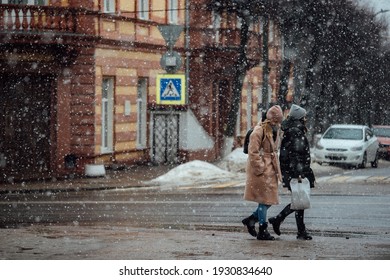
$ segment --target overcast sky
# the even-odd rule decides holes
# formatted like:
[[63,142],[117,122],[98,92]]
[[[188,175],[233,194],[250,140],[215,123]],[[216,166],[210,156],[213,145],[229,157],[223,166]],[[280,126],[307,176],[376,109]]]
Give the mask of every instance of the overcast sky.
[[[381,9],[386,10],[390,10],[390,0],[357,0],[362,3],[366,3],[370,6],[373,7],[375,12],[379,12]],[[387,18],[390,18],[390,11],[386,13]]]
[[377,18],[380,18],[385,17],[386,20],[388,24],[388,28],[387,31],[389,34],[390,20],[390,0],[355,0],[359,2],[357,3],[367,4],[368,6],[373,8],[375,14],[376,13],[377,13],[381,11],[381,10],[385,11],[385,12],[377,14]]

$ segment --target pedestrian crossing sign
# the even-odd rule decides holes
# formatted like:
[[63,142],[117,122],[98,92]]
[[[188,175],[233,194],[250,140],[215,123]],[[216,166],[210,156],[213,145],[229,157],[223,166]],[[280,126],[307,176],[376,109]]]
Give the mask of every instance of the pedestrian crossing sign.
[[157,88],[157,92],[156,100],[157,104],[170,105],[183,105],[186,103],[185,76],[184,74],[161,74],[157,76],[156,86]]

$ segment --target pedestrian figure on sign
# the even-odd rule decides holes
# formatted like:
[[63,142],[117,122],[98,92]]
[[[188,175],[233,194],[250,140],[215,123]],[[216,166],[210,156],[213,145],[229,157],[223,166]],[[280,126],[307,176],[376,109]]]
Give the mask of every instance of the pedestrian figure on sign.
[[[310,188],[314,188],[315,176],[310,166],[311,160],[309,143],[306,134],[307,130],[306,125],[306,110],[298,105],[293,104],[287,117],[282,123],[281,127],[283,134],[280,149],[280,156],[279,156],[283,182],[283,187],[287,188],[291,191],[290,183],[291,179],[306,178],[310,181]],[[307,233],[304,221],[304,210],[293,210],[290,203],[276,216],[269,219],[269,223],[272,224],[274,232],[278,235],[281,235],[280,228],[281,224],[287,216],[294,212],[298,231],[297,235],[297,239],[306,240],[310,240],[313,238]]]
[[[270,108],[266,115],[266,120],[256,125],[250,136],[248,148],[248,157],[246,171],[247,178],[244,195],[244,199],[258,203],[256,210],[248,217],[241,221],[247,228],[250,234],[260,240],[274,240],[274,237],[270,235],[267,229],[267,210],[272,205],[279,204],[278,188],[278,184],[281,180],[281,173],[279,165],[277,151],[279,140],[279,127],[283,119],[283,113],[280,107],[276,105]],[[259,222],[259,232],[256,232],[255,226],[255,222]]]
[[173,83],[171,82],[173,81],[170,81],[167,86],[165,90],[162,95],[162,97],[179,97],[180,95],[178,91],[176,89]]

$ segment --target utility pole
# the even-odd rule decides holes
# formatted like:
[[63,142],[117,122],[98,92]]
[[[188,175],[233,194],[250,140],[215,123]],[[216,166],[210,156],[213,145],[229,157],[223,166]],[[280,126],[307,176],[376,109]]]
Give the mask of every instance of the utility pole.
[[190,0],[185,0],[185,60],[185,68],[186,86],[187,84],[186,91],[186,103],[189,104],[189,84],[190,64],[190,35],[189,31],[190,23]]

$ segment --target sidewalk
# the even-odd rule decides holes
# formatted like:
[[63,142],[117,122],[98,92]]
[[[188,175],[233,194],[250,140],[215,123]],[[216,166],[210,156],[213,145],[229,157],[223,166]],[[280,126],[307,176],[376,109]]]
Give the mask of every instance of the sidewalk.
[[8,183],[0,183],[0,194],[12,192],[29,192],[62,191],[73,191],[90,190],[105,189],[122,188],[141,187],[145,186],[144,182],[151,180],[164,174],[176,166],[174,165],[161,165],[157,166],[137,165],[118,170],[106,169],[106,175],[101,177],[90,177],[82,176],[73,178],[61,179],[52,179],[35,181]]
[[[150,186],[146,182],[165,174],[179,165],[160,165],[156,166],[150,165],[135,165],[120,169],[106,169],[106,175],[101,177],[91,177],[81,176],[72,178],[60,179],[54,179],[9,183],[0,183],[0,194],[9,193],[38,192],[48,192],[94,190],[105,189],[128,188],[136,188]],[[315,166],[319,170],[314,170],[317,175],[316,181],[317,186],[314,192],[318,194],[329,193],[335,194],[348,193],[367,193],[371,192],[374,193],[378,190],[384,194],[390,193],[390,175],[384,176],[371,176],[345,175],[339,174],[329,175],[329,172],[325,171],[327,167]],[[240,178],[219,184],[214,180],[210,180],[206,185],[207,178],[200,184],[209,187],[233,187],[242,186],[246,182]],[[345,190],[338,187],[340,183],[345,184]],[[386,162],[381,163],[390,168],[390,163]],[[366,187],[367,184],[371,186],[368,190]],[[194,186],[198,185],[194,180]],[[185,186],[186,189],[192,186]]]
[[0,244],[0,259],[15,260],[225,260],[369,260],[390,260],[388,236],[384,234],[373,234],[357,235],[352,233],[345,236],[330,236],[317,233],[311,241],[296,240],[295,233],[288,233],[277,236],[275,241],[259,241],[249,235],[241,225],[229,230],[195,230],[148,228],[137,228],[125,226],[81,226],[34,225],[29,227],[1,229]]

